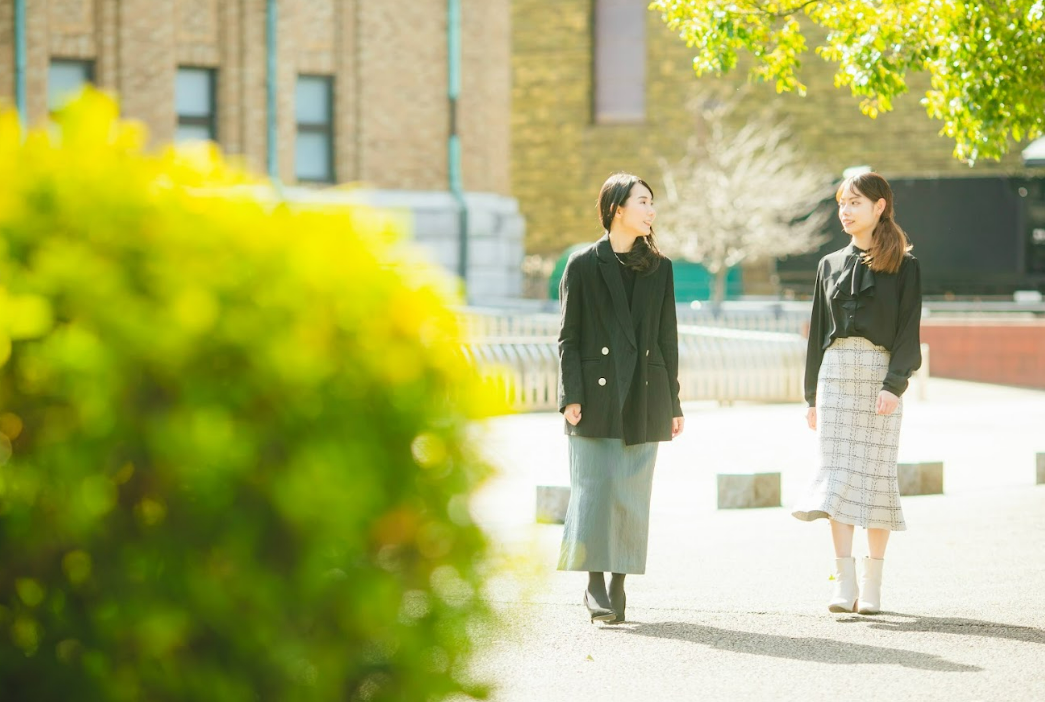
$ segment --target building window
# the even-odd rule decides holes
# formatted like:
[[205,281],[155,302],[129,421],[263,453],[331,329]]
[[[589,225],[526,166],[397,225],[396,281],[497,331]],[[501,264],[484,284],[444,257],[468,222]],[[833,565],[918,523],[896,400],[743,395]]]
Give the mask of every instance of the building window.
[[300,75],[297,80],[295,98],[297,130],[295,149],[295,175],[299,181],[334,183],[333,80],[330,76],[314,76]]
[[594,121],[598,123],[627,122],[642,122],[645,118],[646,64],[646,42],[647,0],[596,0],[594,5],[593,30],[593,101]]
[[93,82],[93,62],[89,61],[65,59],[51,59],[48,74],[48,107],[51,112],[58,110],[71,99],[76,97],[83,88]]
[[177,122],[175,141],[204,140],[217,141],[216,98],[216,71],[210,68],[188,67],[179,67],[176,74],[175,103]]

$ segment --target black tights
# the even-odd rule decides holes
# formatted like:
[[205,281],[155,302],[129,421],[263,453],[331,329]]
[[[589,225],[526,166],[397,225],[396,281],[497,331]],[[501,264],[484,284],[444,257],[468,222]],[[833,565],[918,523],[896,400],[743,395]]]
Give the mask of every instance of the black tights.
[[[603,572],[589,572],[589,578],[588,591],[597,604],[609,608],[609,596],[607,592],[605,580]],[[612,573],[610,584],[610,591],[619,593],[623,591],[626,574]]]

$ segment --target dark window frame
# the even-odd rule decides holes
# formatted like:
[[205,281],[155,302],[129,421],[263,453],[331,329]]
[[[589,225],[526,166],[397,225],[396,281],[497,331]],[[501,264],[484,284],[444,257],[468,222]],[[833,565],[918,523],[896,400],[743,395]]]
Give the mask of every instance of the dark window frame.
[[329,179],[319,179],[299,176],[295,162],[295,178],[301,183],[332,184],[337,182],[335,150],[335,139],[334,120],[335,116],[334,95],[334,84],[335,76],[328,74],[322,74],[302,73],[297,75],[297,82],[303,78],[313,80],[321,80],[326,88],[327,96],[327,108],[324,122],[302,122],[298,120],[296,113],[297,104],[295,99],[295,123],[296,127],[295,140],[295,147],[297,136],[303,133],[326,135],[329,146],[326,165],[329,175]]
[[209,139],[218,144],[218,92],[217,88],[218,74],[218,69],[212,66],[190,65],[177,65],[177,71],[188,70],[205,72],[208,77],[208,87],[210,107],[210,112],[208,116],[183,115],[177,112],[177,103],[175,106],[177,127],[205,127],[209,133]]

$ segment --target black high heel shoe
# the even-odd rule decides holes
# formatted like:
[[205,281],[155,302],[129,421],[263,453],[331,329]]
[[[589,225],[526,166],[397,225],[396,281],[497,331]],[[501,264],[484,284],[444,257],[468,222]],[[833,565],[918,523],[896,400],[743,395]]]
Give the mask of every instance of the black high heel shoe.
[[611,606],[615,614],[615,618],[609,621],[609,623],[616,624],[625,622],[626,594],[622,588],[619,592],[615,592],[611,589],[609,596]]
[[583,599],[584,603],[589,613],[592,622],[598,621],[607,622],[614,620],[616,615],[614,611],[600,606],[596,603],[587,590],[585,589]]

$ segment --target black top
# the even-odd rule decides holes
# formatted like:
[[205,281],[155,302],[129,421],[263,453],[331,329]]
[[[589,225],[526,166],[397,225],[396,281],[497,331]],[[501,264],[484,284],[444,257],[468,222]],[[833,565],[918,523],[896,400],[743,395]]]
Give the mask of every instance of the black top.
[[[621,278],[625,292],[629,309],[633,309],[634,305],[633,302],[636,276],[638,272],[627,263],[628,259],[620,257],[621,255],[614,253],[618,261]],[[629,393],[629,401],[631,393],[636,391],[638,384],[640,368],[636,365]],[[627,257],[628,253],[623,255]]]
[[852,244],[821,259],[817,271],[810,325],[805,374],[805,396],[809,406],[815,406],[817,383],[824,350],[837,338],[862,337],[891,351],[889,366],[882,388],[899,396],[906,390],[910,376],[921,364],[919,327],[922,306],[919,261],[909,253],[905,255],[898,272],[894,274],[872,271],[862,260],[862,250]]
[[636,271],[624,262],[626,261],[622,259],[615,253],[620,267],[621,277],[624,287],[629,308],[632,307],[636,275]]

